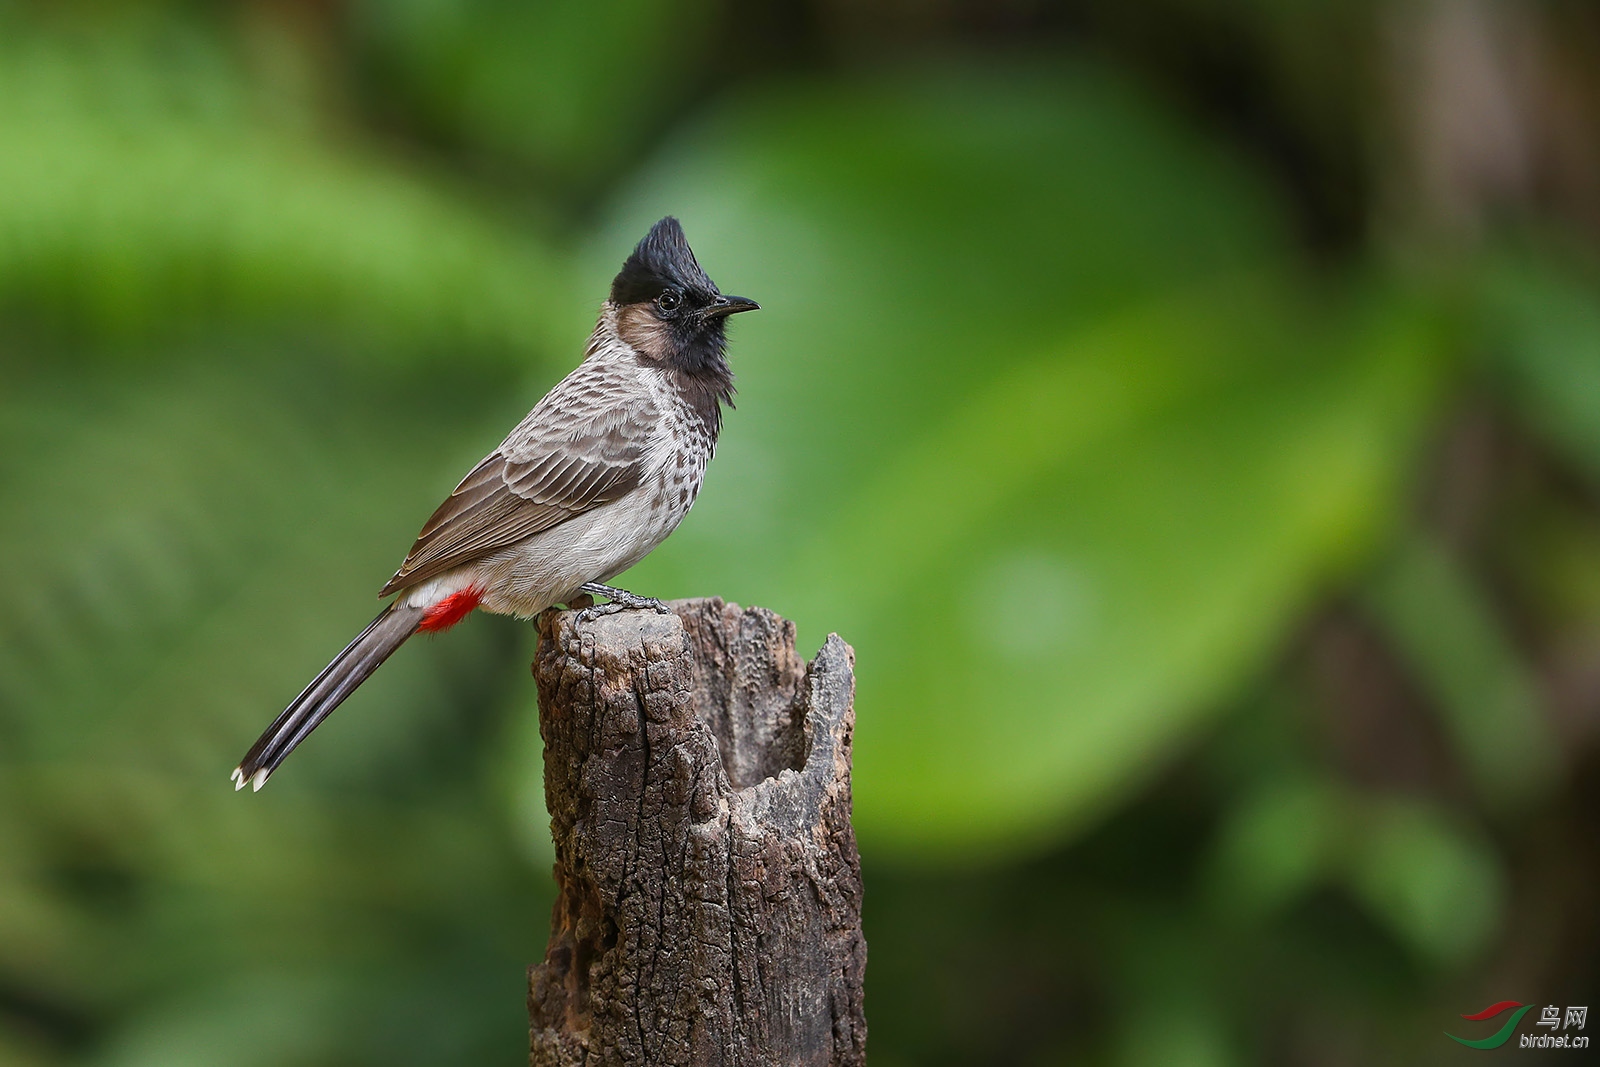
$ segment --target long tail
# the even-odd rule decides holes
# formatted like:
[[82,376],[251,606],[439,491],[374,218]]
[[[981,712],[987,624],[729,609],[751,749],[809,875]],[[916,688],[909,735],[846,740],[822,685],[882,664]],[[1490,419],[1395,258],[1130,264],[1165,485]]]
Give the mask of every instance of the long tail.
[[252,746],[232,775],[236,790],[248,783],[258,791],[285,758],[401,645],[416,632],[424,618],[424,609],[401,606],[398,602],[381,612],[289,705]]

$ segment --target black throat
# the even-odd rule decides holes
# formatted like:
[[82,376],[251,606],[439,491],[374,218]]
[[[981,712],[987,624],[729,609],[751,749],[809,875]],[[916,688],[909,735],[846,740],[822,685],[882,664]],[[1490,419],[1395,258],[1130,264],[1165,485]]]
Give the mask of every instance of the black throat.
[[666,364],[677,390],[714,439],[720,431],[723,404],[733,409],[734,376],[725,356],[725,340],[719,337],[714,350],[702,353],[693,346],[667,358]]

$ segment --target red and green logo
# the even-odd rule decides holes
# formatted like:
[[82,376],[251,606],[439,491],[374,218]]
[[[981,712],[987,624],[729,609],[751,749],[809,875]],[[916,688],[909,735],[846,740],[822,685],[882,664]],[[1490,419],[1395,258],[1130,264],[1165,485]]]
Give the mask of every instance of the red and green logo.
[[1533,1005],[1507,1000],[1493,1004],[1477,1013],[1461,1015],[1464,1020],[1478,1022],[1494,1018],[1511,1009],[1517,1009],[1498,1031],[1489,1037],[1473,1040],[1446,1033],[1453,1040],[1468,1047],[1485,1050],[1494,1049],[1506,1044],[1523,1016],[1531,1009]]

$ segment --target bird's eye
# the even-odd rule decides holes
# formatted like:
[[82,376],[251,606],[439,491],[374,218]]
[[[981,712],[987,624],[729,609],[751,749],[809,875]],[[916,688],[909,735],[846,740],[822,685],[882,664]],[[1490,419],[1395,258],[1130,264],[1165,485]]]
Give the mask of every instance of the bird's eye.
[[676,289],[668,289],[659,296],[657,302],[659,308],[666,313],[676,310],[682,302],[682,295]]

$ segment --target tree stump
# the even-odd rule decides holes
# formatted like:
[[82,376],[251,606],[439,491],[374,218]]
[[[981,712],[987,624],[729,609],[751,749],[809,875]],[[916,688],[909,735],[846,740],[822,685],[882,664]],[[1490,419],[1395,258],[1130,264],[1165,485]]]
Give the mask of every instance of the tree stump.
[[853,651],[833,634],[809,665],[796,655],[794,625],[768,611],[711,599],[674,602],[672,615],[634,609],[578,623],[573,612],[548,611],[538,619],[540,642],[535,667],[559,892],[545,962],[529,969],[531,1065],[696,1065],[855,1065],[864,1063],[862,885],[852,826],[850,772],[854,714]]

